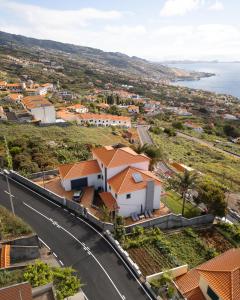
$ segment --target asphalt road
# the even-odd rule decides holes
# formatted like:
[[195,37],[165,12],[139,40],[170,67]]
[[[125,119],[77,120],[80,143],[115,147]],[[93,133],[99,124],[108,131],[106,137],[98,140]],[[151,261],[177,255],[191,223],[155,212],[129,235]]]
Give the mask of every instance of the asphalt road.
[[144,126],[140,125],[138,126],[137,127],[137,128],[140,139],[142,145],[144,144],[148,144],[152,145],[153,143],[151,138],[148,132],[148,126]]
[[[83,289],[89,300],[109,300],[122,299],[141,300],[152,299],[149,295],[145,293],[141,284],[134,276],[117,254],[98,231],[83,220],[75,216],[57,205],[11,180],[11,191],[14,197],[13,198],[15,213],[31,225],[39,236],[51,249],[57,256],[61,263],[65,266],[71,266],[78,271],[80,277],[84,285]],[[0,204],[10,209],[10,203],[5,178],[0,174]]]

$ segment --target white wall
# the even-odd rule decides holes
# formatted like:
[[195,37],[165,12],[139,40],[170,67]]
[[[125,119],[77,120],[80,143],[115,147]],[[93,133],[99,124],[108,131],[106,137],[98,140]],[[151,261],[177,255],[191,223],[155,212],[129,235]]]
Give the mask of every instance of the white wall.
[[[118,195],[116,198],[115,192],[113,188],[109,189],[108,185],[108,189],[116,200],[118,204],[119,210],[118,214],[124,217],[129,217],[132,213],[136,212],[140,214],[141,212],[141,206],[142,204],[142,209],[144,213],[146,202],[146,189],[144,189],[136,191]],[[160,207],[161,187],[156,185],[155,184],[154,195],[154,209],[159,209]],[[127,200],[127,194],[131,194],[131,198]]]
[[[208,285],[207,281],[202,277],[204,276],[200,276],[199,286],[206,299],[207,300],[212,300],[207,294]],[[219,300],[224,300],[220,297],[219,295]],[[212,288],[213,291],[217,294],[211,286],[209,287]]]
[[88,180],[88,186],[95,186],[93,187],[97,190],[100,187],[102,187],[103,183],[102,179],[98,179],[98,175],[101,175],[101,173],[97,173],[99,174],[94,174],[86,176],[79,177],[68,179],[62,180],[61,183],[65,191],[71,191],[71,181],[77,179],[86,178],[87,176]]
[[56,121],[56,116],[55,107],[53,106],[47,106],[45,107],[38,107],[30,110],[31,114],[35,117],[36,120],[41,120],[42,123],[55,123]]

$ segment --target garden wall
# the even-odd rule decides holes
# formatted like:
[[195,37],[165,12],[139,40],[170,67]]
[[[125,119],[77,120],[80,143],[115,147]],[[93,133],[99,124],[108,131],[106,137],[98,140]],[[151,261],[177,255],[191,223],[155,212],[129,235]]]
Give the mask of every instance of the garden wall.
[[214,215],[204,215],[196,217],[189,219],[186,218],[181,215],[171,214],[169,214],[164,216],[152,219],[137,223],[132,225],[126,226],[126,231],[127,233],[131,232],[132,229],[137,226],[148,227],[158,227],[163,230],[178,228],[192,226],[199,226],[213,223],[214,219]]
[[[188,265],[186,265],[188,264],[184,265],[171,269],[168,272],[173,276],[171,277],[175,278],[182,275],[187,273],[188,269]],[[166,272],[158,272],[160,273],[151,274],[153,275],[146,276],[146,280],[149,282],[154,279],[158,279],[162,277],[161,276]]]
[[[38,185],[32,181],[28,179],[13,171],[10,171],[11,177],[12,178],[21,183],[32,190],[63,206],[66,207],[72,211],[85,218],[98,227],[102,230],[108,230],[113,231],[114,227],[115,226],[111,223],[107,223],[103,222],[98,219],[93,215],[89,213],[87,209],[77,203],[66,199]],[[50,171],[54,173],[54,170]]]

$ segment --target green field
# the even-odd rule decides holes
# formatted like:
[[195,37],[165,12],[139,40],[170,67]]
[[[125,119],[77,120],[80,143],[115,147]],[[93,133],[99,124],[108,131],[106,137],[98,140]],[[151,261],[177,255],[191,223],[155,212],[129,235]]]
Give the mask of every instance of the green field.
[[164,134],[155,135],[157,134],[151,134],[155,143],[161,147],[166,155],[168,159],[171,159],[177,162],[183,163],[187,165],[204,174],[211,176],[220,182],[228,186],[231,190],[236,192],[240,192],[240,180],[239,176],[240,164],[240,159],[236,159],[229,156],[216,151],[207,147],[180,137],[169,137]]

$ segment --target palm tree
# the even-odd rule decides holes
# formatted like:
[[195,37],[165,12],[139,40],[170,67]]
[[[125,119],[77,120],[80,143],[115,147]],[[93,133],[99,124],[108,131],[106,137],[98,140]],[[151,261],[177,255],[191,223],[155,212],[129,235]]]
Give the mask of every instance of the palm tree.
[[178,173],[177,175],[176,182],[181,194],[183,200],[182,211],[182,215],[184,216],[185,205],[186,199],[186,194],[189,189],[194,187],[195,184],[198,177],[198,174],[195,172],[190,172],[187,170],[186,169],[182,175],[182,173]]
[[142,145],[141,144],[137,144],[139,145],[133,147],[133,150],[137,153],[139,154],[146,153],[146,152],[149,148],[149,144],[146,143]]

